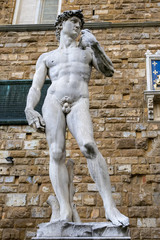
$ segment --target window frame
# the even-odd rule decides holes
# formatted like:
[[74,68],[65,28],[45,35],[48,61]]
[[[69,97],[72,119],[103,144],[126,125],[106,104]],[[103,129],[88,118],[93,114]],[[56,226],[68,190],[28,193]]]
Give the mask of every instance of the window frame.
[[[1,91],[0,98],[0,125],[28,125],[25,115],[24,110],[26,106],[26,103],[27,95],[32,83],[32,79],[21,80],[23,79],[19,80],[0,80],[0,93]],[[36,110],[40,113],[42,114],[41,110],[46,96],[47,90],[51,84],[51,81],[48,79],[46,79],[41,91],[41,96],[40,100],[35,109]],[[20,102],[19,99],[23,99]]]
[[[40,23],[41,16],[42,12],[43,2],[45,0],[38,0],[38,6],[35,13],[35,19],[34,23],[31,24],[42,24],[44,23]],[[15,6],[13,19],[12,24],[14,25],[18,25],[23,24],[21,23],[17,23],[18,16],[20,9],[21,11],[20,6],[20,4],[21,0],[16,0],[16,2]],[[62,0],[59,0],[58,7],[57,15],[61,13]],[[25,25],[27,25],[27,23],[23,23]]]

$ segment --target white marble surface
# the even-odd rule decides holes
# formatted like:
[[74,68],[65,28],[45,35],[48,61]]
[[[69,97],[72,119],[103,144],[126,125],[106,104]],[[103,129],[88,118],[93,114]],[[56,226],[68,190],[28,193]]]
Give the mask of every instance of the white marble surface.
[[[110,220],[113,224],[127,226],[129,222],[128,218],[119,212],[115,205],[111,192],[111,186],[106,162],[96,146],[93,136],[93,132],[92,123],[89,111],[89,98],[88,85],[90,78],[92,67],[94,67],[107,77],[113,77],[114,69],[111,61],[104,51],[95,37],[90,31],[86,29],[81,31],[82,21],[82,17],[78,11],[74,11],[72,16],[59,24],[60,34],[60,38],[59,47],[55,50],[41,55],[38,60],[36,66],[36,70],[30,90],[27,99],[27,105],[25,111],[28,123],[39,131],[45,131],[49,147],[50,157],[50,178],[60,206],[60,213],[59,220],[64,220],[68,222],[73,221],[73,213],[72,204],[69,186],[69,173],[65,163],[66,156],[65,147],[65,134],[67,125],[72,134],[76,139],[81,151],[86,158],[90,174],[96,184],[96,186],[103,200],[106,218]],[[48,90],[42,109],[43,117],[37,112],[34,109],[40,99],[41,89],[45,81],[47,74],[52,83]],[[80,42],[76,41],[80,34]]]

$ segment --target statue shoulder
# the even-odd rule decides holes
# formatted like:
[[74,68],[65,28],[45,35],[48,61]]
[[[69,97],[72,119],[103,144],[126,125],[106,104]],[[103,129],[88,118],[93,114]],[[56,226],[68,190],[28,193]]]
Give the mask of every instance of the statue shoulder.
[[94,52],[90,46],[89,46],[85,48],[85,51],[88,56],[90,56],[91,60],[93,58]]
[[38,66],[42,64],[45,64],[47,68],[47,63],[49,58],[50,58],[51,55],[55,54],[56,50],[52,50],[54,51],[47,52],[40,55],[37,61],[36,66]]

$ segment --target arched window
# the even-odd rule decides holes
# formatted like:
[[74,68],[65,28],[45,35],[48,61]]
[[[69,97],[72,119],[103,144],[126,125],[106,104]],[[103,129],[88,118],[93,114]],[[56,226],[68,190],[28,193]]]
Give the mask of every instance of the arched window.
[[15,10],[13,20],[13,24],[37,24],[37,23],[41,24],[45,24],[54,23],[55,20],[57,15],[60,13],[61,7],[61,0],[16,0]]

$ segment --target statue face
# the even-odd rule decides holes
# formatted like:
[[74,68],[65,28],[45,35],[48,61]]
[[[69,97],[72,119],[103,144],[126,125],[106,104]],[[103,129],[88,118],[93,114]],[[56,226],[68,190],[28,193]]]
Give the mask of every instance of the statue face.
[[80,33],[81,31],[81,21],[78,17],[74,16],[68,19],[68,20],[63,22],[62,27],[62,32],[66,34],[70,37],[74,39],[76,39]]

